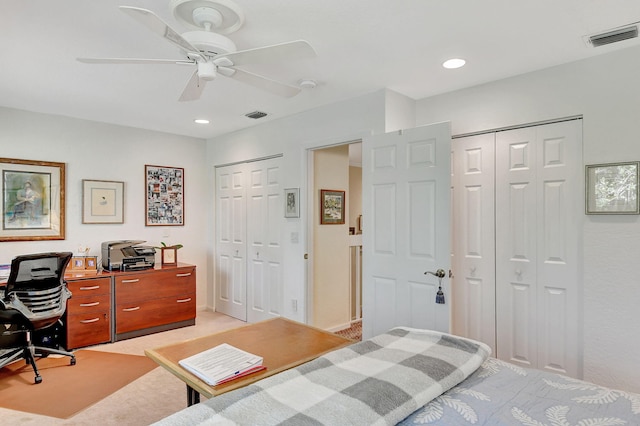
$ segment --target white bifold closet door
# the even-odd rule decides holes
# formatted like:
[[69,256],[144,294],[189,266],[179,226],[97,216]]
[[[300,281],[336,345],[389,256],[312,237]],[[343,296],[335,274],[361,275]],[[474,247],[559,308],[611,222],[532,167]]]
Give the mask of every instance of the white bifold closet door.
[[216,205],[215,302],[217,311],[248,322],[255,322],[282,315],[283,286],[282,255],[281,233],[284,210],[281,182],[282,169],[280,157],[216,168]]
[[[453,185],[454,223],[453,244],[454,284],[453,329],[455,333],[484,341],[492,347],[497,358],[517,364],[578,377],[582,377],[582,362],[580,302],[581,298],[581,241],[584,194],[582,163],[582,120],[573,120],[456,139],[453,143],[454,173]],[[496,173],[492,192],[492,167]],[[495,202],[494,223],[490,218]]]

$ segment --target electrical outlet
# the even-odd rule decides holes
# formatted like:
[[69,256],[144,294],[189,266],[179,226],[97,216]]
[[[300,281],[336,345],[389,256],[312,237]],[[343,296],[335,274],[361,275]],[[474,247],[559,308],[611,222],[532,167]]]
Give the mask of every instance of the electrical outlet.
[[297,299],[293,299],[291,300],[292,304],[292,310],[295,312],[297,312]]

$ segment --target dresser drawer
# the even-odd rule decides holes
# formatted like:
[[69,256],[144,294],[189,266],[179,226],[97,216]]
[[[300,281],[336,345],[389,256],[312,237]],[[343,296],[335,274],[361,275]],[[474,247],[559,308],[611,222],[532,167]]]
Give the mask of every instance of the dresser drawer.
[[73,297],[77,297],[101,294],[111,294],[111,277],[102,277],[98,278],[75,280],[67,280],[67,288],[72,292]]
[[116,277],[115,291],[117,304],[135,301],[142,301],[152,299],[169,297],[175,295],[182,295],[195,292],[195,272],[194,268],[181,268],[168,271],[157,272],[150,274],[129,274]]
[[132,303],[119,303],[116,308],[116,334],[120,334],[136,330],[158,326],[191,319],[195,318],[196,301],[195,292],[183,295],[149,300]]
[[70,314],[84,314],[88,312],[105,311],[110,311],[111,303],[111,294],[100,294],[96,295],[79,297],[74,296],[67,301],[67,309]]
[[66,348],[70,350],[76,348],[109,342],[111,341],[111,334],[110,311],[103,311],[84,314],[77,314],[67,315],[66,319],[67,337]]

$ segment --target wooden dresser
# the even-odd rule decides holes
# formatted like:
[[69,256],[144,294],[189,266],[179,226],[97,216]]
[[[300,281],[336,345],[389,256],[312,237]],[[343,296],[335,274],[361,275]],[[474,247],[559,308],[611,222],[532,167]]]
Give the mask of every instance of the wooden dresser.
[[179,266],[172,268],[165,267],[161,270],[150,270],[126,273],[118,273],[114,274],[115,284],[115,341],[174,328],[195,324],[196,292],[195,266]]
[[195,324],[196,308],[196,266],[180,263],[176,266],[157,266],[151,269],[127,272],[113,272],[103,271],[97,274],[72,273],[64,276],[73,295],[68,302],[64,322],[66,330],[66,349],[71,349],[120,340]]
[[95,276],[93,277],[67,279],[67,285],[73,296],[67,301],[67,309],[63,323],[66,328],[66,342],[65,347],[69,349],[98,344],[112,341],[112,278],[108,276]]

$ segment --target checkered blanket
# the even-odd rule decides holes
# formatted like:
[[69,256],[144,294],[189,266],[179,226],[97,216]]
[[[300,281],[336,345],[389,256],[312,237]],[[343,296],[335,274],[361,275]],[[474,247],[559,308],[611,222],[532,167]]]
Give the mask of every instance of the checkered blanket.
[[176,413],[156,423],[162,425],[222,424],[227,425],[274,425],[278,424],[301,425],[380,425],[395,424],[442,393],[461,382],[478,368],[489,355],[490,349],[482,343],[438,332],[400,327],[365,341],[331,352],[312,361],[262,380],[251,385],[219,396]]

